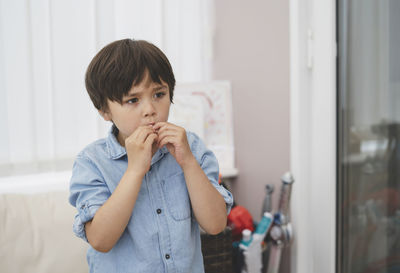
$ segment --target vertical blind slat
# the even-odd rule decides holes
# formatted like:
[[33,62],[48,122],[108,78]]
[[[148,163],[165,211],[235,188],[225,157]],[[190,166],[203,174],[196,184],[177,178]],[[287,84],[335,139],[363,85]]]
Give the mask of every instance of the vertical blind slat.
[[32,43],[32,84],[33,100],[32,102],[35,107],[35,122],[34,122],[36,138],[36,151],[37,160],[47,161],[53,159],[54,151],[52,117],[52,107],[51,105],[52,99],[50,64],[50,41],[48,25],[49,25],[49,8],[47,0],[34,0],[30,6],[30,11],[31,25],[30,27]]
[[6,91],[6,81],[7,83],[6,70],[5,58],[4,43],[5,39],[4,30],[3,30],[6,26],[5,17],[2,15],[5,11],[5,5],[4,0],[0,0],[0,94],[3,99],[0,102],[0,126],[1,130],[0,137],[0,164],[5,164],[9,163],[9,146],[8,127],[8,112],[7,99],[8,95]]
[[8,1],[6,9],[2,9],[1,14],[4,20],[3,33],[3,51],[5,70],[5,88],[7,91],[7,106],[8,127],[6,131],[9,137],[10,163],[28,162],[34,160],[34,136],[32,136],[33,128],[33,115],[30,68],[31,60],[29,45],[30,45],[28,29],[29,24],[27,14],[28,14],[27,3],[25,0],[18,0],[14,1]]
[[55,136],[56,158],[74,157],[77,149],[81,149],[96,138],[96,117],[94,111],[90,105],[89,99],[85,92],[83,76],[85,72],[85,69],[91,58],[91,51],[90,46],[94,40],[94,36],[91,25],[92,20],[90,17],[90,2],[75,0],[73,1],[60,1],[54,2],[52,8],[53,22],[52,35],[53,39],[52,43],[54,55],[53,66],[54,90],[54,103],[56,110],[54,114],[55,118]]
[[180,4],[180,0],[169,0],[168,5],[164,3],[163,19],[164,23],[163,30],[164,34],[163,41],[163,49],[165,53],[168,57],[174,71],[176,80],[179,81],[183,81],[182,74],[182,65],[180,55],[182,45],[181,38],[181,33],[180,29],[181,21],[180,15],[181,13]]
[[[181,13],[182,19],[182,23],[190,20],[193,24],[181,24],[180,27],[181,28],[180,33],[181,37],[186,37],[180,41],[182,41],[181,52],[182,67],[189,67],[192,69],[186,69],[182,71],[182,77],[189,81],[194,82],[198,82],[202,77],[200,65],[202,61],[201,60],[201,45],[203,42],[201,38],[201,21],[200,4],[200,0],[195,0],[191,1],[181,1],[182,9],[186,11]],[[194,63],[194,64],[200,64],[195,66],[189,66]],[[198,54],[193,54],[194,51]],[[199,31],[193,31],[194,29]]]
[[[114,1],[104,0],[95,1],[96,5],[95,15],[96,29],[96,48],[92,55],[93,56],[103,47],[109,43],[115,40],[115,14],[114,16],[115,9],[115,5]],[[100,115],[97,115],[97,122],[96,120],[97,128],[97,132],[99,137],[104,137],[107,133],[110,125],[102,119]]]
[[159,46],[161,43],[161,31],[159,27],[162,18],[161,13],[161,6],[158,0],[150,0],[146,1],[136,0],[115,0],[115,8],[118,15],[115,17],[116,37],[118,39],[124,38],[145,39]]

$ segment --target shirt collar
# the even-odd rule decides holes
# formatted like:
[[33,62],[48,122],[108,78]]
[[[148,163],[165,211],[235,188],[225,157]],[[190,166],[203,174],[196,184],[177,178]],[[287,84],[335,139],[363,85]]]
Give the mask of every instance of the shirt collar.
[[[126,151],[125,147],[121,146],[117,139],[118,129],[114,124],[113,124],[109,131],[106,141],[108,152],[109,157],[112,159],[118,159],[126,155]],[[168,153],[168,149],[164,146],[160,149],[158,149],[152,158],[151,164],[153,164],[163,157],[164,154]]]
[[106,140],[108,152],[109,157],[112,159],[118,159],[126,155],[126,149],[120,145],[117,139],[118,130],[114,124],[113,124],[108,133],[108,136]]
[[152,165],[158,161],[166,154],[169,152],[167,148],[166,147],[166,146],[161,147],[163,148],[158,149],[154,155],[153,156],[151,161],[151,165]]

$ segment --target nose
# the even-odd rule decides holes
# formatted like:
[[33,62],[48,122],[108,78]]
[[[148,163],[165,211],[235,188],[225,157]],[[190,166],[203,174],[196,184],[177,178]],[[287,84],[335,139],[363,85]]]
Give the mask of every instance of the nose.
[[144,103],[143,108],[143,115],[144,117],[148,117],[155,116],[156,114],[156,110],[152,102],[153,101],[148,101]]

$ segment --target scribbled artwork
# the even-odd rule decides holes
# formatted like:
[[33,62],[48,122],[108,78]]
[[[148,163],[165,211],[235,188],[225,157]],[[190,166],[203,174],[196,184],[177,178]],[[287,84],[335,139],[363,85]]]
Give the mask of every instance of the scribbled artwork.
[[215,82],[203,83],[177,84],[174,93],[174,102],[171,107],[169,120],[172,122],[198,134],[205,142],[208,148],[214,152],[218,159],[221,168],[225,169],[234,168],[234,150],[233,131],[232,108],[231,86],[228,81],[213,81]]

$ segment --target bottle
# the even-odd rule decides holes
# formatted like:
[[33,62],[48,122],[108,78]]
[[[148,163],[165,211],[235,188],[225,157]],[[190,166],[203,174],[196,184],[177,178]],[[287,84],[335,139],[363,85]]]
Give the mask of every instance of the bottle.
[[262,235],[263,238],[271,227],[273,218],[271,213],[265,211],[261,220],[257,226],[255,232],[253,233],[260,235]]
[[244,229],[242,232],[242,238],[240,242],[239,247],[245,250],[246,249],[248,248],[252,241],[252,234],[250,230],[248,229]]
[[263,235],[254,233],[251,240],[249,245],[245,248],[243,253],[244,257],[245,264],[245,268],[244,272],[249,273],[260,273],[262,268],[262,247],[261,243],[263,239]]

